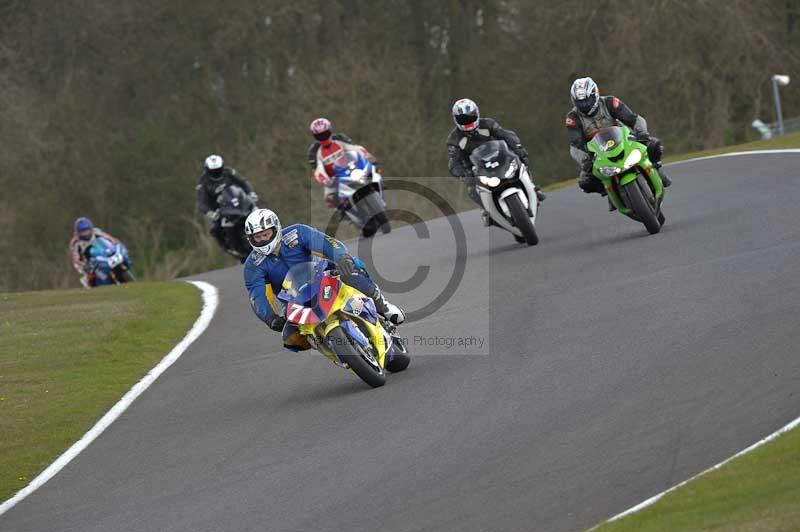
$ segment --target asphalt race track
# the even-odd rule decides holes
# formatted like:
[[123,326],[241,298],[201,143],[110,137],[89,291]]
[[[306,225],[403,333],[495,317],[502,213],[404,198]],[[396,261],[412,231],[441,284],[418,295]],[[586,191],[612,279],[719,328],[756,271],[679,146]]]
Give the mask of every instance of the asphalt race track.
[[414,356],[410,368],[375,391],[315,353],[288,353],[250,311],[238,267],[197,276],[221,289],[221,305],[209,329],[127,412],[58,475],[0,519],[2,532],[51,531],[481,531],[578,530],[587,528],[732,455],[800,415],[800,154],[723,157],[671,166],[674,184],[665,203],[667,222],[661,234],[648,236],[643,226],[608,210],[605,200],[573,188],[552,192],[539,213],[540,246],[527,248],[499,229],[483,229],[475,211],[460,216],[467,247],[457,247],[448,219],[434,220],[420,236],[409,226],[374,240],[374,267],[389,281],[405,280],[420,266],[432,267],[423,283],[392,298],[412,311],[426,306],[462,265],[457,285],[437,313],[402,328]]

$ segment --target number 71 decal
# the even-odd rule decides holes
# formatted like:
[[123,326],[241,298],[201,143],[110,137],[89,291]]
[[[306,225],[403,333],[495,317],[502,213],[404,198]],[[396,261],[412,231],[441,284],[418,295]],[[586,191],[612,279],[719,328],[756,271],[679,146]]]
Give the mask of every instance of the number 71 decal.
[[312,310],[311,308],[300,305],[295,303],[289,307],[288,315],[288,319],[292,322],[301,324],[305,324]]

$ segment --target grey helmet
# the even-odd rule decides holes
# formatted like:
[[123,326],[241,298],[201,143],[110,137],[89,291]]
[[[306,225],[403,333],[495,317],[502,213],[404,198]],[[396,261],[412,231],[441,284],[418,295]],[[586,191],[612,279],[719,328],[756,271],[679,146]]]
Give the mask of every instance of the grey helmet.
[[598,109],[600,97],[598,86],[591,77],[577,78],[573,83],[570,91],[570,95],[573,103],[579,112],[585,115],[590,116],[594,115]]

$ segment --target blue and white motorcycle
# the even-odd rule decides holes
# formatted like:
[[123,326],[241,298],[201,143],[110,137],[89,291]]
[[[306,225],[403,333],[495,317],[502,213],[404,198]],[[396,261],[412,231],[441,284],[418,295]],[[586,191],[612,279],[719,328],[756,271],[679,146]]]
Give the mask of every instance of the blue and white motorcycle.
[[133,282],[135,279],[131,272],[131,264],[127,248],[120,242],[114,243],[102,237],[97,237],[85,253],[88,260],[86,269],[90,279],[90,286],[100,286]]
[[382,177],[373,164],[361,151],[355,148],[348,148],[343,151],[333,164],[333,176],[336,182],[338,201],[338,208],[342,217],[347,216],[361,231],[364,237],[372,237],[379,229],[385,234],[391,232],[391,227],[386,210]]

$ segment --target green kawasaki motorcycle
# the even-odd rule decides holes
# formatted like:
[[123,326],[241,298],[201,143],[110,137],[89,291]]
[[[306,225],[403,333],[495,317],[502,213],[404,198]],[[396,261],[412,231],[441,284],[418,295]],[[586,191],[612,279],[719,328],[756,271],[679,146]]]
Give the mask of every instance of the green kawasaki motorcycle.
[[657,169],[649,159],[646,146],[636,141],[625,126],[601,128],[588,144],[588,150],[594,154],[593,173],[603,184],[610,201],[619,212],[643,224],[650,234],[658,233],[665,222],[665,218],[661,208],[664,196],[663,184]]

